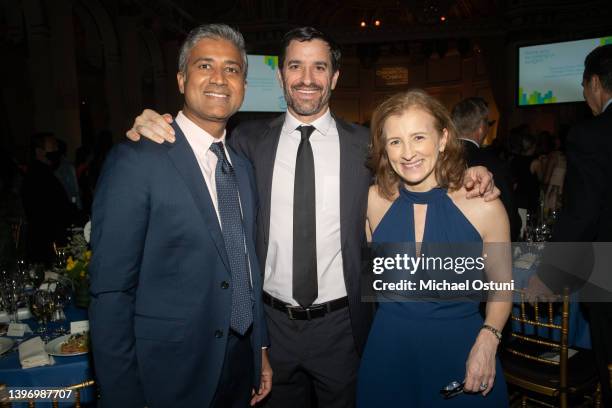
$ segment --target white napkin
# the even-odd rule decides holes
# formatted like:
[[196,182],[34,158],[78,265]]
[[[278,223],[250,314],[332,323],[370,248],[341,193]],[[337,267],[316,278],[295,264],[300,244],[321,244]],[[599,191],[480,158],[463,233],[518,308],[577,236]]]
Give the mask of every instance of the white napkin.
[[[18,309],[17,314],[18,320],[25,320],[31,318],[31,313],[27,307],[23,307]],[[12,316],[8,316],[10,315],[5,311],[0,311],[0,323],[6,323],[10,322]]]
[[21,364],[24,369],[54,364],[53,358],[48,355],[45,350],[43,340],[39,337],[35,337],[20,344],[18,348],[19,352],[19,359]]
[[523,253],[518,259],[514,261],[514,266],[515,268],[526,269],[530,269],[537,260],[538,258],[536,254],[532,253]]

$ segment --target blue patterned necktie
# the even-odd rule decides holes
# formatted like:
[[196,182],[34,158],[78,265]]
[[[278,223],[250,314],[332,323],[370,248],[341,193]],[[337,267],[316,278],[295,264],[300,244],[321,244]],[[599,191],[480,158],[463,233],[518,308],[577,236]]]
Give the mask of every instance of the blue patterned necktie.
[[237,182],[234,170],[225,155],[223,142],[212,143],[210,150],[218,157],[215,173],[218,207],[224,241],[231,269],[232,287],[232,305],[230,325],[233,330],[240,334],[245,334],[253,322],[253,317],[250,281],[248,263],[248,255],[246,251],[244,229],[243,229]]

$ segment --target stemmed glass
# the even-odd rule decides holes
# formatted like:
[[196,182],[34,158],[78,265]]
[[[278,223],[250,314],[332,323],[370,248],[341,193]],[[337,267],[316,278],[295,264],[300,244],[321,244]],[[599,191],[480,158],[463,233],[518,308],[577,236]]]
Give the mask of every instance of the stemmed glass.
[[58,247],[54,245],[55,253],[56,257],[54,266],[58,269],[62,269],[61,270],[65,269],[69,255],[66,247]]
[[39,327],[37,331],[42,337],[43,341],[47,342],[50,338],[48,332],[48,324],[54,313],[56,306],[54,297],[54,293],[46,289],[42,289],[38,288],[32,295],[31,302],[31,309],[34,316],[38,319]]
[[53,293],[53,298],[55,306],[55,309],[52,320],[59,322],[59,326],[55,330],[53,334],[56,335],[60,335],[64,334],[69,330],[63,325],[66,321],[66,316],[63,309],[72,301],[72,291],[71,282],[66,279],[59,279],[56,283],[56,287]]
[[18,322],[19,318],[18,313],[19,307],[24,302],[25,294],[25,281],[18,270],[9,271],[8,269],[3,267],[0,273],[0,297],[2,309],[5,309],[11,322]]

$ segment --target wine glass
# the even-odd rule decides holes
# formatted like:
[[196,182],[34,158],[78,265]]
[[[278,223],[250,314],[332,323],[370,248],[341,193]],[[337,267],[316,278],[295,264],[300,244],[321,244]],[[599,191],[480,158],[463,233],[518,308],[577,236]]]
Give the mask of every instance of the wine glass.
[[54,331],[53,336],[65,334],[68,330],[65,326],[66,320],[66,316],[63,309],[72,301],[72,287],[71,282],[67,279],[58,279],[56,283],[55,291],[53,293],[53,297],[55,305],[55,312],[54,310],[52,321],[58,322],[58,327]]
[[55,268],[60,269],[62,270],[66,268],[68,257],[68,248],[64,247],[58,247],[54,245],[55,253],[56,257],[55,262]]
[[41,289],[39,288],[32,294],[31,303],[31,309],[34,316],[38,319],[39,327],[36,332],[40,334],[44,342],[47,342],[50,338],[48,334],[48,324],[54,313],[56,305],[55,306],[54,294],[46,288]]

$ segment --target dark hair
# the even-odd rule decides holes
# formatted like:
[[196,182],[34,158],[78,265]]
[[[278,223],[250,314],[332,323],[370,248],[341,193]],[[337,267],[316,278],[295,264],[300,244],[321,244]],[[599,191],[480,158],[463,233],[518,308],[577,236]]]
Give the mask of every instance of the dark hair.
[[434,119],[434,126],[441,135],[445,128],[448,133],[448,139],[444,151],[439,157],[435,165],[435,171],[436,179],[440,187],[455,190],[460,188],[465,166],[462,143],[458,140],[456,129],[448,111],[438,100],[421,90],[416,89],[396,94],[387,99],[377,107],[372,116],[371,138],[369,166],[375,174],[375,182],[381,195],[391,200],[396,193],[401,179],[395,172],[389,162],[386,150],[386,136],[383,131],[385,123],[389,117],[402,114],[411,109],[420,109],[431,115]]
[[47,131],[42,131],[33,134],[30,139],[30,147],[31,153],[35,153],[36,149],[44,149],[46,143],[48,139],[55,139],[53,132]]
[[278,62],[280,71],[284,64],[287,49],[290,43],[295,40],[299,42],[310,41],[316,39],[320,39],[328,44],[330,51],[330,55],[332,72],[334,73],[338,71],[340,67],[341,55],[341,50],[339,46],[332,38],[320,31],[312,27],[300,27],[291,30],[285,34],[283,38]]
[[596,48],[587,55],[584,63],[585,67],[583,75],[583,79],[587,82],[591,80],[592,76],[597,75],[604,90],[608,92],[612,92],[612,44],[606,44]]
[[452,110],[451,115],[460,137],[461,136],[469,136],[475,133],[484,121],[488,121],[489,110],[487,102],[482,97],[470,97],[459,102]]

